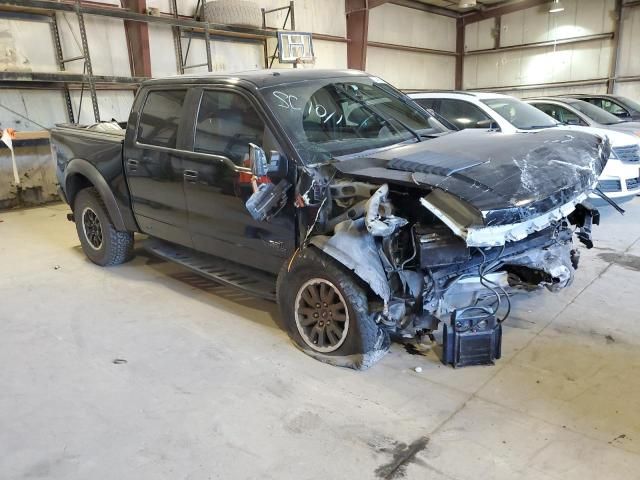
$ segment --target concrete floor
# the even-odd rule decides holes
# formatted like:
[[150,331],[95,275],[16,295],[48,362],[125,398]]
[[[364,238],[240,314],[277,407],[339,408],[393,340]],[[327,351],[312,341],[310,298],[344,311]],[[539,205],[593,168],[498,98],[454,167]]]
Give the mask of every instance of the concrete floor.
[[140,252],[132,263],[104,270],[90,263],[81,252],[73,225],[65,220],[66,208],[60,205],[0,214],[0,478],[5,479],[334,479],[404,478],[411,479],[535,479],[640,479],[640,319],[638,293],[640,274],[640,199],[635,199],[624,218],[608,210],[595,234],[598,247],[584,253],[575,285],[558,295],[544,292],[515,300],[515,311],[505,328],[504,357],[495,366],[454,370],[441,365],[435,352],[427,350],[424,356],[409,354],[399,345],[370,371],[357,372],[324,365],[300,353],[275,324],[276,306],[203,281],[176,266],[156,261]]

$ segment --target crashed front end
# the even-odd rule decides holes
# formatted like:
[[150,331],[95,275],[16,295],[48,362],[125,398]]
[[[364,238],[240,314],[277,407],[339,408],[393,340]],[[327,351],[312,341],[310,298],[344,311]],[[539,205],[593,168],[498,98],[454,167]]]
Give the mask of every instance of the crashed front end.
[[[445,348],[459,329],[466,335],[476,335],[469,342],[471,351],[484,340],[495,343],[499,328],[510,312],[510,295],[545,288],[554,292],[571,285],[579,260],[579,252],[574,240],[574,234],[587,248],[591,248],[591,226],[599,222],[599,214],[586,201],[609,157],[609,141],[594,136],[563,132],[539,133],[529,137],[505,137],[496,142],[497,137],[460,132],[443,138],[393,149],[371,156],[353,158],[321,168],[308,178],[308,192],[318,192],[320,198],[309,223],[308,243],[320,249],[354,272],[371,290],[370,309],[381,329],[396,337],[411,338],[429,335],[445,322]],[[467,364],[485,363],[472,354]],[[489,360],[499,358],[499,352],[492,351]],[[480,338],[483,329],[491,330],[490,335]]]

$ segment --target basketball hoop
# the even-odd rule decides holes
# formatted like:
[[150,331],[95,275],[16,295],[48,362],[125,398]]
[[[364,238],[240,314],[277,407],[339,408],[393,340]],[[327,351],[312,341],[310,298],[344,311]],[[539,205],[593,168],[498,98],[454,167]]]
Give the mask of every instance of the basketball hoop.
[[278,58],[280,63],[285,63],[297,65],[306,64],[311,64],[315,62],[313,47],[312,34],[307,32],[278,31],[277,35],[278,45]]

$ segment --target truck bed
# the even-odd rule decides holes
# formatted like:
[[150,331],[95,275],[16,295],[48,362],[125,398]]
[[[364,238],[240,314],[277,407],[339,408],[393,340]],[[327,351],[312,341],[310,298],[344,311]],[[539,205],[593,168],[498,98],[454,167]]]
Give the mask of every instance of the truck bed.
[[51,142],[56,164],[56,175],[65,199],[73,208],[74,195],[77,188],[77,182],[85,182],[85,178],[99,189],[104,196],[112,192],[116,204],[124,221],[124,225],[116,225],[121,228],[125,227],[130,230],[138,230],[133,218],[130,195],[128,191],[124,172],[123,155],[125,132],[121,125],[114,122],[105,122],[100,124],[88,125],[80,125],[60,124],[51,130]]

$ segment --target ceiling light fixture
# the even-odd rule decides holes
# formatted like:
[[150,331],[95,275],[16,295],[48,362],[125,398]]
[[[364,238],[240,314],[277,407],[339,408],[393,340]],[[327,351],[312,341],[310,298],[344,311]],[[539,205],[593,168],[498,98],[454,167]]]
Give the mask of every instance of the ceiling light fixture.
[[477,5],[477,0],[460,0],[458,5],[460,9],[461,8],[465,8],[476,7]]
[[549,10],[549,13],[557,13],[561,12],[565,10],[564,6],[560,0],[553,0]]

